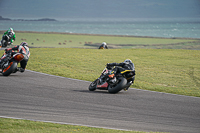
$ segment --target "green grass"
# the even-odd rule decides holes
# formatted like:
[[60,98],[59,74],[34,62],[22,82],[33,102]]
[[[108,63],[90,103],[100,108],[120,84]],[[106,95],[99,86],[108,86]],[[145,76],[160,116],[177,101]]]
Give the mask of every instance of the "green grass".
[[[148,90],[171,93],[191,96],[200,97],[200,52],[197,50],[177,50],[180,49],[200,49],[199,40],[195,39],[171,39],[153,38],[131,37],[105,36],[76,35],[64,34],[53,34],[31,33],[25,33],[21,32],[16,33],[17,39],[14,44],[16,45],[26,40],[31,47],[58,47],[56,48],[30,48],[31,54],[27,67],[27,69],[50,74],[66,77],[90,81],[92,81],[99,76],[101,72],[104,68],[106,63],[117,62],[122,62],[124,59],[129,58],[134,62],[136,70],[136,76],[135,83],[131,87]],[[17,120],[0,118],[0,132],[30,132],[28,133],[37,132],[83,132],[81,133],[96,132],[102,133],[107,132],[126,132],[124,131],[112,130],[79,126],[62,125],[49,123],[35,122],[24,120]],[[97,50],[98,45],[92,45],[96,43],[101,43],[105,41],[114,48],[123,48],[120,49]],[[91,45],[86,46],[84,42],[91,42]],[[0,51],[1,55],[4,51]],[[79,49],[81,48],[88,48],[86,49]],[[94,49],[88,49],[90,48],[96,48]],[[58,44],[60,41],[61,45]],[[166,48],[168,49],[161,49]]]
[[197,50],[184,50],[154,49],[110,49],[106,50],[90,49],[64,48],[31,48],[31,54],[30,59],[27,66],[27,69],[55,75],[83,80],[92,81],[97,78],[105,67],[106,63],[117,62],[121,62],[128,58],[134,62],[136,71],[136,77],[134,85],[132,87],[140,89],[171,93],[192,96],[200,97],[200,52]]
[[[149,90],[163,92],[185,95],[200,97],[200,60],[199,58],[200,54],[199,50],[167,49],[150,49],[155,48],[156,44],[164,46],[172,45],[174,43],[179,43],[180,48],[186,47],[186,43],[191,44],[190,48],[195,48],[194,44],[198,44],[199,40],[175,39],[151,38],[129,37],[110,36],[82,35],[62,34],[48,33],[50,34],[38,33],[32,33],[20,32],[16,34],[17,38],[15,44],[21,42],[20,38],[26,39],[30,46],[45,47],[77,47],[75,48],[31,48],[31,56],[27,68],[28,69],[45,73],[67,77],[84,80],[92,81],[99,76],[101,72],[104,68],[106,63],[115,62],[122,62],[124,59],[129,58],[134,62],[136,69],[136,78],[135,83],[132,87]],[[128,45],[121,45],[123,49],[110,49],[106,50],[88,49],[95,46],[85,46],[79,43],[84,41],[88,42],[99,43],[103,41],[110,42],[110,44],[115,44],[114,46],[122,44],[140,44],[143,46],[149,44],[145,49],[127,49]],[[67,45],[58,45],[56,42],[62,41],[66,40]],[[87,49],[78,49],[83,47],[87,47]],[[33,45],[29,43],[32,42],[35,41]],[[35,40],[39,38],[39,41]],[[44,42],[40,40],[46,40]],[[187,41],[193,41],[190,43]]]
[[42,122],[38,122],[26,120],[22,120],[10,119],[0,118],[0,133],[78,133],[76,132],[81,133],[144,133],[146,132],[132,131],[126,131],[107,129],[99,128],[95,128],[83,126],[76,126],[70,125],[58,124]]
[[[104,41],[108,43],[108,47],[111,48],[143,48],[150,49],[148,48],[159,49],[165,48],[170,49],[199,49],[200,51],[200,40],[198,39],[180,39],[168,38],[170,39],[164,38],[154,38],[142,37],[114,36],[93,35],[85,35],[81,34],[77,35],[75,34],[65,34],[47,33],[49,34],[30,32],[16,32],[16,40],[14,43],[15,45],[19,44],[23,41],[27,41],[31,47],[49,47],[74,48],[98,48],[99,45]],[[85,45],[85,44],[89,44],[90,45]]]

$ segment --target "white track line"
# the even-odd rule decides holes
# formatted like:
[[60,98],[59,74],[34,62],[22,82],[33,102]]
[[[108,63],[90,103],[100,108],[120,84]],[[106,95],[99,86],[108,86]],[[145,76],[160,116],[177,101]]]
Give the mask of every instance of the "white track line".
[[[145,90],[134,88],[130,88],[128,89],[132,89],[140,91],[151,92],[155,93],[166,94],[171,95],[184,97],[197,98],[199,99],[200,97],[189,96],[174,94],[170,93],[160,92],[155,91]],[[27,71],[40,74],[54,77],[60,78],[64,78],[68,79],[73,80],[84,82],[90,82],[92,81],[88,81],[76,79],[64,77],[54,75],[43,73],[30,70],[25,70]]]

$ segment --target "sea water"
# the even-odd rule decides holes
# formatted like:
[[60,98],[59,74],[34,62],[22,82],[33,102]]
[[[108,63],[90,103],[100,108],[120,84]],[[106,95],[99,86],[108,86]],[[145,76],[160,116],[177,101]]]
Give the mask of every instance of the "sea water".
[[126,35],[141,36],[160,37],[173,38],[171,37],[192,38],[200,38],[200,19],[64,19],[66,20],[50,21],[9,21],[1,20],[0,23],[0,30],[6,31],[9,27],[11,27],[16,31],[26,31],[49,32],[55,32],[76,33],[96,34],[115,35]]

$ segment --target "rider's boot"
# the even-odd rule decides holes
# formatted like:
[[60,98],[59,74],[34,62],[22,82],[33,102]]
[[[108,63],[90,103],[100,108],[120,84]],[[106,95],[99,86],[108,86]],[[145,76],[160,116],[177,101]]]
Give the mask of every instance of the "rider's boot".
[[26,70],[20,67],[19,68],[18,66],[17,71],[20,71],[22,73]]
[[126,92],[133,83],[133,81],[131,81],[127,83],[127,87],[125,88],[124,89]]

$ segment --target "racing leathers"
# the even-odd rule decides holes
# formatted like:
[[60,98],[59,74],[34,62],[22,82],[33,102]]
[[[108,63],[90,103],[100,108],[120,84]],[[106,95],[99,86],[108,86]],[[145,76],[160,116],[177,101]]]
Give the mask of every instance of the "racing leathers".
[[15,33],[12,29],[12,32],[11,30],[7,30],[3,35],[2,38],[1,43],[3,39],[4,40],[5,39],[5,35],[8,35],[10,38],[10,40],[9,40],[12,45],[13,41],[15,41],[16,36],[15,38]]
[[105,44],[101,44],[99,47],[99,49],[108,49],[107,45]]
[[[132,83],[130,85],[134,83],[135,77],[135,68],[133,63],[127,63],[121,62],[123,63],[109,63],[107,64],[107,68],[110,69],[115,66],[114,70],[113,68],[114,73],[119,73],[126,70],[133,70],[134,74],[134,76],[127,80],[129,81],[126,82]],[[128,88],[131,86],[129,86],[125,89],[128,90]]]
[[[10,52],[11,50],[11,54],[12,56],[17,53],[20,53],[24,55],[24,59],[20,62],[20,66],[22,66],[18,68],[18,71],[23,72],[24,72],[30,55],[29,47],[27,46],[18,45],[12,48],[5,49],[6,52]],[[18,52],[15,52],[16,51]]]

